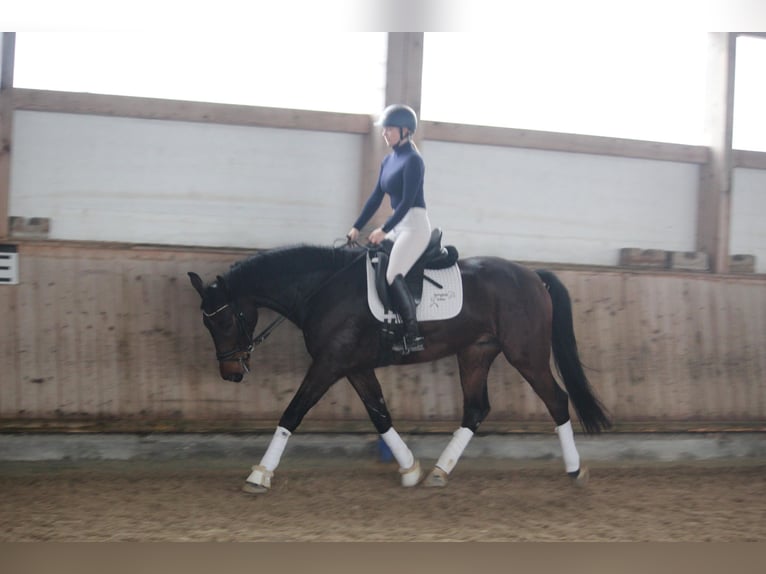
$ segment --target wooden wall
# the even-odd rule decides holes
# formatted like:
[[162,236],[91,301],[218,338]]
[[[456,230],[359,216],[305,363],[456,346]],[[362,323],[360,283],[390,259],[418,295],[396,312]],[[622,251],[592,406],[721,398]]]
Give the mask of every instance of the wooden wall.
[[[4,314],[0,327],[0,421],[5,429],[52,428],[126,430],[271,430],[300,382],[309,361],[298,329],[286,323],[254,354],[254,371],[239,385],[219,379],[212,343],[198,313],[198,298],[185,273],[193,269],[209,280],[246,255],[245,251],[153,248],[108,244],[19,241],[20,285],[0,288],[0,306]],[[692,428],[754,428],[766,421],[766,277],[756,277],[554,266],[573,297],[580,352],[596,391],[613,414],[618,430]],[[460,422],[461,398],[454,357],[430,364],[379,370],[386,399],[401,430],[450,430]],[[498,359],[491,373],[490,394],[493,410],[483,429],[499,431],[550,430],[551,422],[540,401],[507,363]],[[342,381],[308,414],[303,430],[373,430],[359,401],[347,383]]]

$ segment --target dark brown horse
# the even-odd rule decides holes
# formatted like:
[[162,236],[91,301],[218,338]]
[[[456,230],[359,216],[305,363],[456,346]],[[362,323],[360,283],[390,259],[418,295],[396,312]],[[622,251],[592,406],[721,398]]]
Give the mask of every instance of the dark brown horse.
[[[265,455],[246,480],[246,492],[266,492],[290,434],[295,431],[307,413],[339,378],[347,378],[364,404],[372,422],[399,463],[403,486],[414,486],[423,478],[419,463],[395,431],[374,369],[387,365],[428,362],[450,355],[457,355],[464,402],[462,422],[426,480],[427,486],[443,486],[476,429],[490,412],[486,378],[493,360],[501,353],[520,372],[546,406],[556,424],[567,472],[579,482],[588,478],[575,447],[568,405],[570,398],[586,433],[597,433],[611,424],[591,389],[578,357],[568,291],[551,271],[534,271],[498,257],[474,257],[460,260],[464,300],[461,312],[451,319],[421,323],[426,350],[404,356],[384,352],[380,323],[371,315],[366,300],[365,247],[294,246],[261,252],[239,263],[206,287],[198,274],[189,272],[191,282],[202,298],[203,321],[213,338],[222,378],[237,382],[248,372],[259,308],[266,306],[301,328],[312,361],[303,381],[284,412]],[[567,392],[558,385],[550,369],[551,350]]]

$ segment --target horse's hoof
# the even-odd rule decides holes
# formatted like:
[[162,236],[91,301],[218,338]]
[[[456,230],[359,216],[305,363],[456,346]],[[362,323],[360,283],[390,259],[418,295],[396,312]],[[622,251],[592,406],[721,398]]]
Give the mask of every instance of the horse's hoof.
[[584,487],[588,484],[589,478],[589,469],[586,467],[582,467],[577,471],[570,474],[574,482],[575,486],[580,487]]
[[264,467],[260,465],[252,466],[252,471],[246,480],[243,490],[249,493],[255,494],[267,492],[271,486],[271,479],[273,475],[273,471],[268,470]]
[[242,487],[242,491],[249,494],[263,494],[269,491],[269,488],[262,485],[255,484],[250,482],[246,482]]
[[426,478],[424,482],[424,487],[445,487],[447,483],[448,474],[440,468],[435,467],[431,472]]
[[422,478],[423,474],[418,460],[415,460],[412,466],[407,469],[400,469],[399,471],[401,475],[401,483],[403,487],[413,487],[417,485]]

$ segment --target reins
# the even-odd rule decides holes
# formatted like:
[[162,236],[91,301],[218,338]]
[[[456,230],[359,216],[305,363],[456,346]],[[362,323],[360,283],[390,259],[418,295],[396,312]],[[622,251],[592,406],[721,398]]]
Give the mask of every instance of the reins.
[[276,319],[269,324],[260,334],[253,338],[253,347],[257,346],[264,342],[279,325],[285,320],[285,316],[279,315]]

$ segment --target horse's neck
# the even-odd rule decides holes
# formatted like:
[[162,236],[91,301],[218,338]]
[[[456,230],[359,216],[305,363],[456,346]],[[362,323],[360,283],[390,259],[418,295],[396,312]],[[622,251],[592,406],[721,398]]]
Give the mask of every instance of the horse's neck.
[[326,270],[322,272],[317,271],[305,273],[297,277],[293,275],[285,275],[281,279],[264,282],[251,296],[257,306],[268,308],[286,317],[295,323],[300,325],[305,307],[312,296],[332,275],[332,271]]
[[[250,298],[257,306],[268,308],[286,317],[296,324],[300,325],[310,299],[345,266],[341,263],[329,264],[319,257],[303,263],[289,261],[284,266],[276,265],[272,262],[259,270],[253,269],[253,276],[259,278],[252,283],[253,289],[246,289],[240,293],[240,297]],[[291,254],[287,252],[281,257],[290,258]]]

